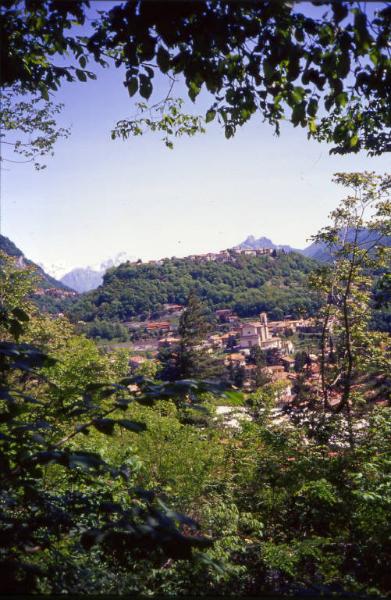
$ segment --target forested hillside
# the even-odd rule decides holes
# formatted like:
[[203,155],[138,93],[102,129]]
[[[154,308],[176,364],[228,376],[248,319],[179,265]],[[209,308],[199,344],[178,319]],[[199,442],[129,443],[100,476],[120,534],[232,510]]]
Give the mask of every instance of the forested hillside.
[[205,300],[211,308],[232,308],[242,317],[255,315],[261,311],[267,311],[271,318],[278,319],[289,313],[295,316],[302,314],[314,314],[318,306],[316,294],[308,291],[307,276],[317,263],[295,253],[287,254],[280,253],[276,257],[266,256],[255,257],[239,256],[233,263],[203,262],[196,262],[189,259],[165,259],[161,265],[125,263],[108,271],[104,277],[103,285],[91,292],[80,297],[71,310],[72,317],[77,320],[110,319],[125,321],[137,315],[156,311],[166,303],[184,304],[191,289],[196,288],[199,296]]

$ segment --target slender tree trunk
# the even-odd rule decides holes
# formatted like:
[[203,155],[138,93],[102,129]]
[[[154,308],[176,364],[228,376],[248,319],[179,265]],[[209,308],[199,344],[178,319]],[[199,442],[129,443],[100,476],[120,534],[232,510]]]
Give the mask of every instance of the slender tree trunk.
[[321,381],[323,400],[323,408],[325,412],[329,406],[328,393],[328,388],[326,382],[326,339],[329,321],[329,310],[328,310],[325,318],[323,324],[321,338],[321,362],[320,366],[321,376]]

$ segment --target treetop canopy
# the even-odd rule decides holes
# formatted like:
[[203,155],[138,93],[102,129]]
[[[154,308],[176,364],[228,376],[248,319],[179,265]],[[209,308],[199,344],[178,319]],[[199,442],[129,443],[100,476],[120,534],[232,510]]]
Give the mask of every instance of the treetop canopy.
[[[204,118],[207,123],[216,119],[223,125],[227,139],[232,135],[257,112],[279,132],[280,120],[287,119],[295,126],[306,127],[310,138],[333,143],[333,152],[344,153],[366,150],[373,156],[391,149],[390,131],[391,63],[390,54],[391,6],[371,7],[367,15],[366,3],[336,2],[314,2],[302,5],[291,2],[231,2],[131,1],[112,5],[109,10],[96,10],[89,35],[78,35],[76,25],[84,25],[92,7],[87,0],[76,2],[37,0],[5,0],[2,11],[1,86],[7,87],[17,84],[30,92],[38,92],[47,98],[49,93],[58,89],[63,81],[86,81],[96,75],[86,67],[93,62],[125,67],[125,82],[130,96],[139,95],[148,100],[154,88],[154,74],[159,71],[174,81],[183,76],[189,97],[195,104],[201,89],[206,88],[213,98]],[[58,66],[59,54],[70,60],[69,65]]]

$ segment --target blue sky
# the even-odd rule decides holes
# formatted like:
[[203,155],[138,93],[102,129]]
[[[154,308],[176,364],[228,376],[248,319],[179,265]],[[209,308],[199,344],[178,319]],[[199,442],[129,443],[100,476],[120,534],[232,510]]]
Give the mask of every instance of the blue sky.
[[[250,234],[270,237],[273,241],[303,248],[307,239],[326,223],[328,215],[344,192],[331,182],[333,172],[371,170],[384,173],[389,167],[388,156],[369,158],[364,154],[345,156],[330,156],[328,145],[308,141],[305,131],[283,124],[281,137],[275,137],[272,129],[257,116],[237,133],[234,139],[226,140],[222,129],[216,123],[209,126],[206,134],[176,141],[174,150],[166,149],[158,134],[149,133],[126,142],[110,140],[110,131],[118,119],[134,114],[134,99],[129,99],[119,71],[113,68],[98,71],[97,82],[66,84],[54,99],[65,104],[60,123],[72,127],[71,137],[58,143],[53,158],[48,159],[46,169],[38,173],[28,165],[7,165],[2,175],[2,233],[12,239],[29,258],[50,268],[53,264],[64,269],[98,263],[120,252],[145,260],[167,256],[179,256],[217,250],[235,245]],[[163,98],[167,90],[167,82],[158,77],[151,102]],[[199,113],[208,105],[205,97],[199,107],[186,103],[188,111]],[[183,95],[180,85],[173,95]]]

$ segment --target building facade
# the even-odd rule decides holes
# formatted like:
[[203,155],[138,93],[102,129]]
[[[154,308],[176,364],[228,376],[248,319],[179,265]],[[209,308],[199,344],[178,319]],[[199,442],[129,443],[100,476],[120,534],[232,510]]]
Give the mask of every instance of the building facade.
[[281,338],[272,336],[269,331],[267,315],[265,312],[261,312],[259,321],[250,322],[243,324],[240,329],[240,348],[247,349],[253,347],[259,347],[263,350],[274,348],[282,349],[282,342]]

